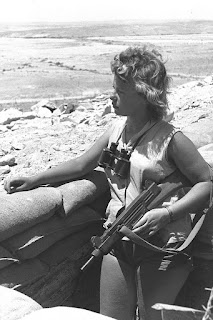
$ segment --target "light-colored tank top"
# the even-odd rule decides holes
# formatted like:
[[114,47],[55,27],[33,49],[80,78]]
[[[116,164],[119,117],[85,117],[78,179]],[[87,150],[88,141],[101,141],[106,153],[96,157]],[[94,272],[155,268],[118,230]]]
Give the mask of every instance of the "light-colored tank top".
[[[135,141],[137,140],[139,136],[142,136],[133,151],[130,158],[130,173],[127,179],[123,179],[118,176],[110,169],[105,169],[106,174],[111,188],[111,199],[108,205],[106,213],[108,218],[106,224],[111,223],[116,219],[116,214],[123,206],[127,207],[141,192],[144,181],[148,179],[159,183],[170,174],[175,171],[176,167],[170,163],[167,158],[167,148],[173,136],[178,130],[172,125],[164,121],[152,122],[147,123],[143,129],[126,144],[125,139],[125,130],[126,118],[123,118],[114,124],[114,127],[109,142],[109,147],[112,142],[118,142],[117,150],[119,151],[123,148],[131,151]],[[191,220],[190,215],[186,215],[186,216],[171,223],[167,224],[167,226],[158,231],[160,237],[165,245],[176,242],[184,241],[190,232],[191,228]],[[170,205],[185,195],[184,190],[181,189],[166,200],[166,205]]]

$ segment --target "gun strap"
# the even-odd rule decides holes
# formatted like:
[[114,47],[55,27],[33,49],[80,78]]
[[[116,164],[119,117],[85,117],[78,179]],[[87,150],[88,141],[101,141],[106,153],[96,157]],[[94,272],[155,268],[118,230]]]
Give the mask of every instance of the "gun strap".
[[[183,252],[189,245],[193,240],[197,234],[200,229],[205,218],[205,214],[202,212],[198,220],[194,226],[190,233],[184,242],[180,247],[175,249],[171,248],[162,248],[154,245],[139,236],[132,231],[127,227],[123,225],[119,231],[121,233],[136,244],[147,248],[156,252],[166,253],[169,254],[173,253],[174,254],[182,253],[185,254]],[[206,213],[211,209],[209,208],[207,212]]]

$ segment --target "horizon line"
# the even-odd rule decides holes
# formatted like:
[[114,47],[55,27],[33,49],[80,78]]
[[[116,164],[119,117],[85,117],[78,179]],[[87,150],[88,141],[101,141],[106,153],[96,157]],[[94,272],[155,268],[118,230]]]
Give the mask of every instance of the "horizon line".
[[0,25],[7,24],[13,25],[20,24],[58,24],[79,23],[112,23],[112,22],[117,24],[121,22],[123,23],[136,22],[152,23],[153,22],[167,22],[186,21],[190,22],[201,21],[208,22],[208,21],[212,22],[213,18],[162,18],[156,18],[150,19],[146,18],[134,19],[128,19],[122,18],[124,19],[117,19],[119,20],[112,18],[114,19],[94,20],[78,20],[62,21],[58,20],[54,21],[43,20],[39,21],[0,21]]

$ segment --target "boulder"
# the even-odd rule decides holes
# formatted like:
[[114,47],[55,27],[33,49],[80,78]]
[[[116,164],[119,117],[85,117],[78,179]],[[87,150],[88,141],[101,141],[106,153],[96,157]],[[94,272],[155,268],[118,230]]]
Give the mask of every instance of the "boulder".
[[195,123],[193,123],[187,126],[182,129],[183,133],[190,139],[191,139],[197,148],[199,148],[212,143],[213,141],[213,119],[209,119],[205,118],[206,119],[201,119],[201,120]]
[[2,110],[0,113],[0,124],[2,125],[6,125],[12,122],[13,121],[18,120],[23,117],[23,112],[17,109],[13,108],[9,108],[9,109]]

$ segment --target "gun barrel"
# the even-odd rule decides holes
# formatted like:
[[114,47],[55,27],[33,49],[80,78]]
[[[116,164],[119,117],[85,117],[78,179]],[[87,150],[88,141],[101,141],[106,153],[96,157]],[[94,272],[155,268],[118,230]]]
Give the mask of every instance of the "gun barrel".
[[80,269],[81,271],[85,271],[94,260],[96,258],[93,256],[92,255]]
[[103,255],[102,251],[98,248],[97,248],[92,252],[91,256],[81,268],[80,270],[83,271],[85,271],[89,266],[90,265],[97,259],[103,257]]

